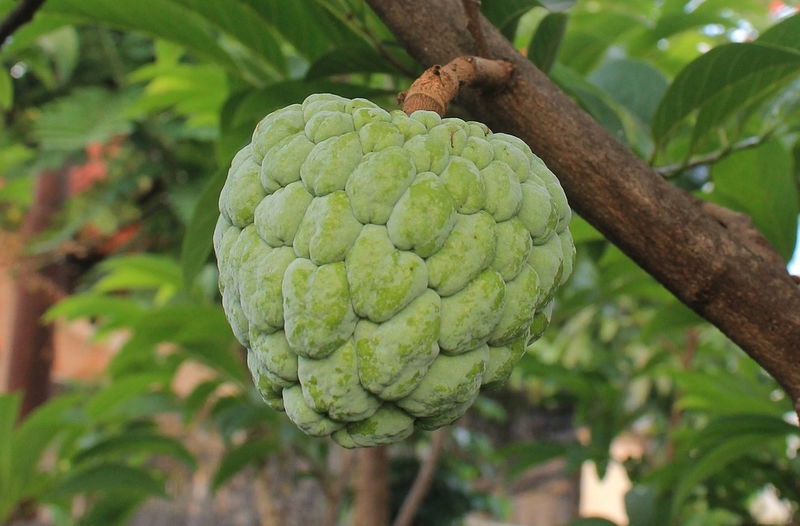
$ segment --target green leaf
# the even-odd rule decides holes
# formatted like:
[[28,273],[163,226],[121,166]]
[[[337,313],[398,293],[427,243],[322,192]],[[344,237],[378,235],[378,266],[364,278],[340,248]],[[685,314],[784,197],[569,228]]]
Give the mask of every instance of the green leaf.
[[16,422],[21,401],[21,397],[17,394],[0,394],[0,520],[4,519],[9,509],[3,509],[13,504],[13,502],[5,502],[3,495],[11,494],[10,489],[13,483],[13,478],[15,475],[12,470],[13,451],[12,447],[13,431]]
[[224,2],[213,0],[173,0],[176,4],[181,4],[193,13],[202,16],[210,25],[219,29],[224,32],[230,37],[236,40],[272,65],[278,72],[285,73],[286,68],[285,58],[281,49],[281,44],[274,33],[273,29],[258,15],[258,11],[254,9],[246,2],[231,0]]
[[0,110],[7,110],[11,108],[13,101],[13,86],[11,78],[7,71],[0,71]]
[[696,486],[728,466],[733,461],[763,447],[766,437],[762,434],[750,434],[731,437],[724,441],[719,442],[716,446],[699,457],[687,462],[687,467],[682,473],[676,485],[672,503],[673,516]]
[[751,217],[755,226],[766,238],[781,256],[788,261],[793,253],[797,234],[798,202],[798,193],[794,178],[794,163],[791,153],[777,140],[773,140],[757,147],[737,152],[718,162],[712,167],[711,175],[714,186],[708,200],[747,214]]
[[576,4],[576,0],[483,0],[481,4],[481,10],[485,17],[501,30],[505,30],[510,26],[514,26],[520,17],[534,7],[540,6],[552,12],[559,12],[567,10]]
[[593,118],[622,142],[626,142],[625,129],[623,123],[614,107],[614,101],[602,90],[587,81],[579,74],[567,67],[557,63],[550,72],[553,80],[570,95],[574,97],[582,108],[591,114]]
[[185,411],[185,418],[187,421],[194,417],[205,405],[208,400],[221,384],[221,380],[215,379],[211,379],[199,383],[184,400],[183,406]]
[[166,497],[163,483],[157,480],[146,470],[119,463],[106,463],[86,468],[73,470],[48,493],[49,499],[60,498],[80,494],[99,492],[121,491],[131,494],[147,494]]
[[149,457],[156,454],[167,455],[182,462],[192,469],[196,464],[194,457],[181,442],[173,438],[162,435],[150,433],[127,433],[121,435],[108,438],[80,451],[73,457],[73,461],[78,464],[88,462],[95,462],[99,459],[104,460],[111,458],[123,459],[127,456],[133,454],[143,454]]
[[497,456],[503,459],[512,459],[509,474],[510,478],[515,478],[519,476],[529,469],[545,462],[565,455],[568,449],[568,445],[562,443],[538,441],[534,442],[517,444],[504,448],[497,452]]
[[374,48],[365,44],[351,44],[336,49],[322,56],[312,63],[306,75],[307,79],[312,80],[333,75],[356,73],[384,73],[406,75]]
[[124,491],[109,491],[93,500],[90,508],[80,519],[77,523],[78,526],[122,526],[128,523],[132,515],[145,500],[147,496],[142,493],[131,493]]
[[712,447],[733,437],[742,435],[755,434],[767,437],[784,437],[792,435],[800,435],[800,428],[787,422],[780,416],[757,413],[752,414],[734,414],[721,416],[713,419],[698,433],[692,439],[688,447],[701,449]]
[[625,495],[625,506],[629,521],[629,526],[667,526],[669,518],[665,511],[665,502],[660,499],[655,489],[651,487],[642,485],[634,485]]
[[212,488],[216,490],[236,474],[250,465],[261,461],[276,450],[276,445],[272,440],[264,439],[259,439],[246,442],[239,446],[226,452],[222,458],[212,480]]
[[90,292],[69,296],[62,300],[47,311],[43,317],[44,321],[53,321],[60,317],[68,319],[85,318],[97,318],[102,320],[101,332],[106,332],[114,329],[130,327],[145,313],[144,308],[128,297],[103,295]]
[[589,76],[589,81],[602,89],[612,98],[635,115],[645,124],[649,123],[667,87],[668,82],[663,74],[645,62],[629,59],[621,59],[606,63],[599,69]]
[[42,107],[41,114],[34,124],[33,137],[40,142],[41,148],[48,150],[69,151],[81,149],[91,142],[105,143],[114,136],[128,134],[131,130],[131,123],[125,114],[132,101],[133,92],[116,93],[97,87],[79,89],[66,96],[61,98]]
[[106,387],[90,398],[86,406],[86,414],[95,420],[114,419],[115,410],[127,400],[144,393],[151,392],[154,386],[163,385],[166,379],[164,374],[160,372],[154,372],[136,375],[131,375],[125,378],[117,379],[110,385]]
[[580,517],[582,518],[575,519],[568,523],[567,526],[617,526],[617,524],[607,519],[596,517]]
[[[346,44],[362,42],[362,38],[335,16],[318,1],[254,0],[239,0],[248,4],[260,14],[261,18],[282,34],[283,38],[287,41],[306,58],[313,61],[334,47],[339,47]],[[353,13],[339,13],[344,17]]]
[[787,80],[800,72],[800,52],[756,43],[743,43],[722,45],[695,59],[680,72],[665,93],[653,118],[652,131],[654,139],[662,145],[679,124],[696,110],[706,110],[698,117],[693,134],[693,143],[711,129],[721,124],[724,120],[777,83]]
[[193,53],[200,57],[208,59],[238,74],[238,68],[229,54],[219,43],[209,22],[197,13],[170,0],[137,0],[133,2],[121,2],[114,0],[48,0],[43,9],[43,13],[51,13],[69,17],[75,20],[102,24],[119,29],[140,32],[184,45]]
[[217,202],[222,188],[226,179],[226,171],[220,171],[209,179],[195,206],[182,241],[180,264],[182,270],[183,284],[186,289],[191,289],[198,274],[205,265],[212,250],[212,237],[219,214]]
[[769,28],[755,41],[762,44],[768,44],[800,50],[800,38],[797,37],[800,35],[800,14],[796,14]]
[[180,265],[171,257],[152,254],[138,254],[134,255],[119,256],[105,261],[99,266],[106,274],[94,285],[93,290],[100,292],[111,292],[129,290],[157,290],[157,303],[163,303],[172,297],[182,284],[182,277]]
[[601,10],[595,13],[588,13],[584,12],[571,15],[569,25],[570,29],[567,33],[560,49],[559,61],[582,75],[589,73],[603,57],[610,46],[631,31],[641,28],[643,24],[642,19],[627,12],[611,10]]
[[527,56],[539,69],[546,73],[549,72],[555,62],[567,25],[568,16],[563,13],[550,13],[544,17],[537,28],[530,45],[529,46]]

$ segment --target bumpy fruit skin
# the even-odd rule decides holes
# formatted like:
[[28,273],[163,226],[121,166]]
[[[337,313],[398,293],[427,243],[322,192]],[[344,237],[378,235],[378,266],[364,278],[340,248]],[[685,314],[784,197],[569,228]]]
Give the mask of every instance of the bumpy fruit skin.
[[575,248],[568,228],[571,212],[557,179],[523,141],[509,135],[490,132],[486,126],[419,110],[410,116],[398,111],[389,113],[366,100],[319,94],[266,116],[257,126],[251,142],[235,156],[220,198],[220,216],[214,236],[224,310],[237,338],[248,350],[248,364],[258,389],[269,406],[282,411],[303,431],[313,436],[330,436],[343,447],[369,447],[402,440],[416,428],[431,430],[454,422],[472,404],[481,389],[503,383],[528,346],[549,324],[553,293],[571,274]]

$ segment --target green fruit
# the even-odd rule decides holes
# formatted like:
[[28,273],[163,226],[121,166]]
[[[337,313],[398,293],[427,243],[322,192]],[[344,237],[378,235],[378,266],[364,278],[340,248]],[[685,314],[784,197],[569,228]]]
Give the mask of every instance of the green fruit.
[[573,266],[574,246],[567,226],[572,215],[557,179],[519,138],[492,133],[483,125],[421,111],[408,116],[399,111],[388,113],[369,101],[321,94],[272,113],[259,123],[250,143],[235,156],[220,198],[220,216],[214,237],[224,309],[237,339],[248,348],[248,365],[265,403],[285,413],[304,433],[331,437],[344,447],[368,447],[402,440],[416,428],[433,429],[452,423],[466,411],[482,388],[502,385],[533,339],[538,338],[549,322],[555,289],[566,281]]

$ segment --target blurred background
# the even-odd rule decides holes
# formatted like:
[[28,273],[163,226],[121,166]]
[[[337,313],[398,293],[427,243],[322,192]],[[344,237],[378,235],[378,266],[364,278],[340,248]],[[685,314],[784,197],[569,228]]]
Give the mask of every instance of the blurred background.
[[[218,195],[230,160],[264,114],[320,91],[369,98],[388,108],[397,108],[395,97],[422,71],[362,0],[135,0],[49,0],[0,49],[0,311],[0,523],[15,525],[370,525],[361,522],[365,496],[363,455],[304,435],[284,416],[266,407],[255,392],[219,302],[211,243]],[[412,523],[418,526],[680,526],[800,525],[800,437],[791,404],[773,380],[722,335],[686,308],[578,216],[571,225],[579,253],[573,278],[559,293],[552,326],[528,351],[504,389],[483,394],[464,418],[437,436],[421,432],[387,450],[391,514],[397,513],[422,465],[438,457],[436,473]],[[483,13],[589,113],[670,181],[700,197],[746,213],[788,263],[796,249],[800,164],[800,18],[797,3],[765,0],[483,0]],[[2,19],[26,2],[0,0]],[[455,103],[452,115],[469,116]]]

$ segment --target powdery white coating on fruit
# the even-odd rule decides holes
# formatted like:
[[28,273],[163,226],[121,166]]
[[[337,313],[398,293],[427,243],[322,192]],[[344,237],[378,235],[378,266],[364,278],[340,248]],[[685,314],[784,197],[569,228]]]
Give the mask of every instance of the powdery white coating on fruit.
[[572,214],[557,179],[521,139],[505,134],[494,134],[484,125],[420,111],[408,116],[400,111],[387,112],[368,100],[318,94],[266,116],[257,126],[250,143],[234,157],[220,199],[220,215],[213,238],[224,310],[236,337],[248,350],[248,366],[264,402],[287,415],[302,431],[315,436],[330,436],[343,447],[368,447],[402,440],[416,429],[435,429],[459,419],[483,389],[503,384],[531,342],[540,336],[551,319],[554,292],[571,274],[575,251],[568,225]]

